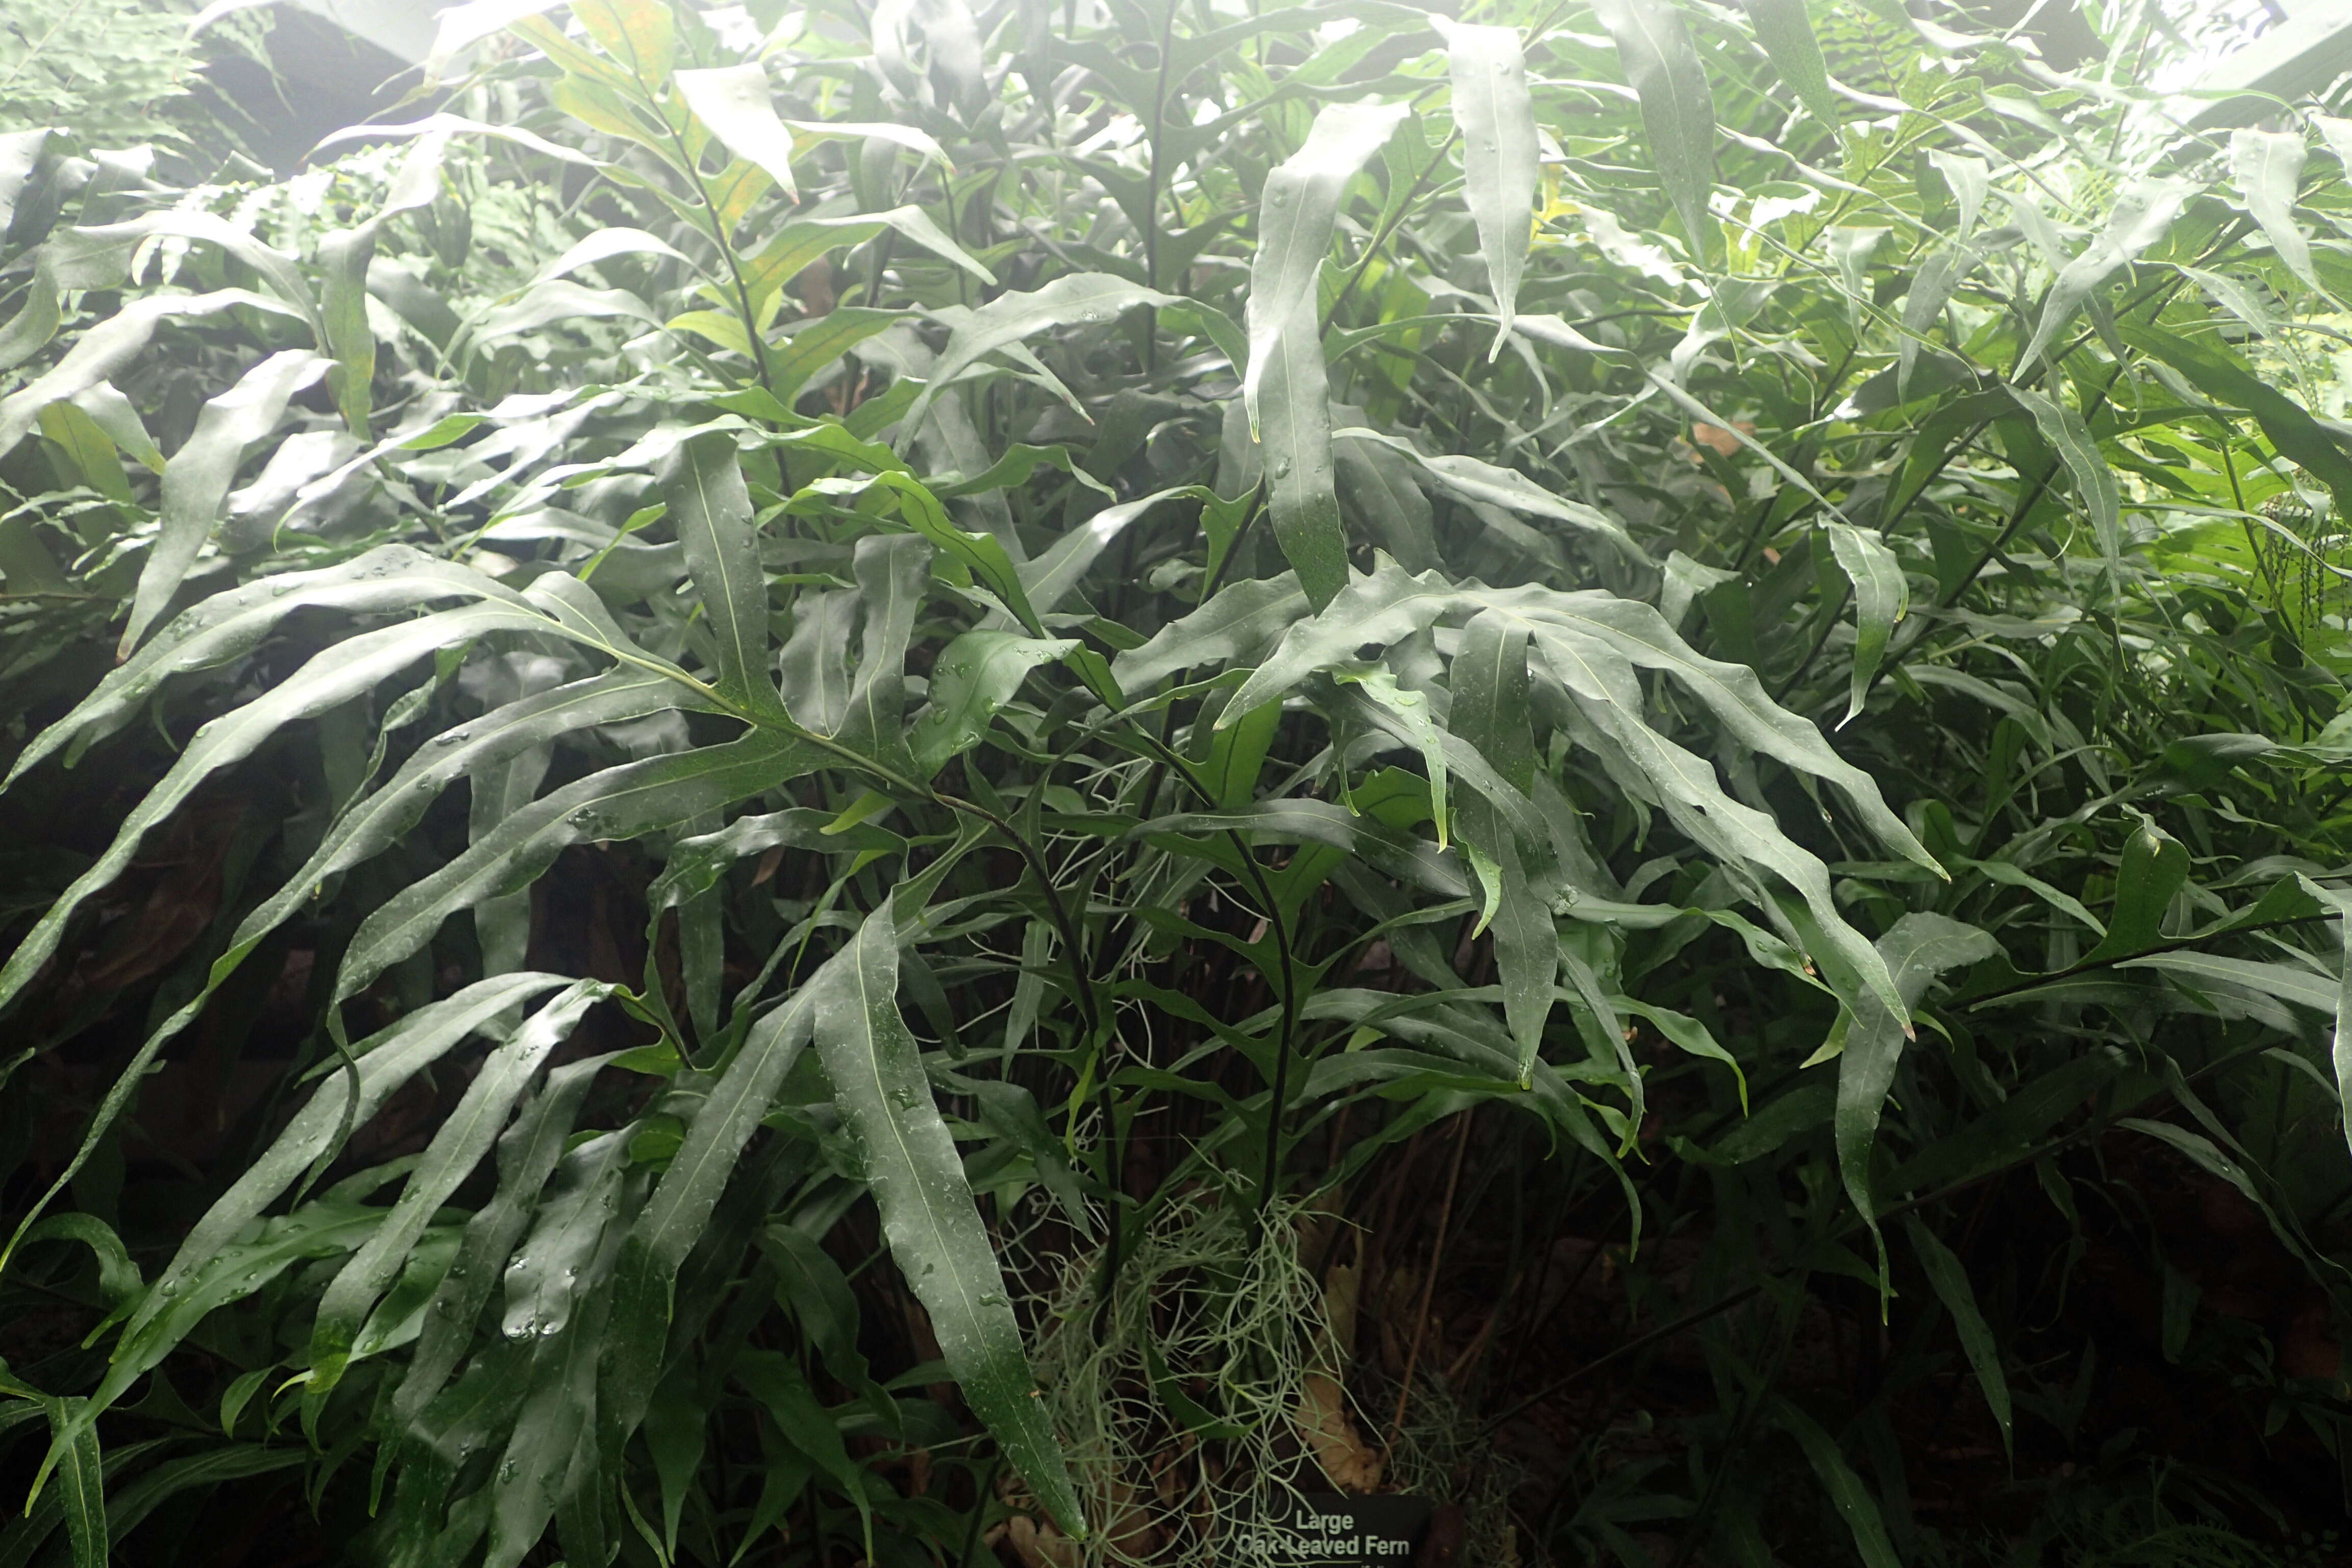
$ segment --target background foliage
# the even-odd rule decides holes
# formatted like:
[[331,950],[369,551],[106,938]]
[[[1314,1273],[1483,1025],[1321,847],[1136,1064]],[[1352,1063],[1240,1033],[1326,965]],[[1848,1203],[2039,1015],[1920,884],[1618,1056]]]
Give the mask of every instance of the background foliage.
[[123,156],[99,103],[1,138],[0,707],[9,731],[2,1464],[25,1503],[0,1561],[907,1563],[1244,1562],[1252,1512],[1284,1489],[1413,1490],[1441,1504],[1429,1555],[1463,1563],[2200,1563],[2328,1560],[2345,1502],[2347,1106],[2342,1045],[2348,429],[2327,417],[2352,233],[2352,123],[2309,101],[2239,129],[2158,88],[2215,16],[1614,0],[1436,16],[1404,5],[480,4],[445,14],[419,118],[335,141],[283,181],[227,155]]

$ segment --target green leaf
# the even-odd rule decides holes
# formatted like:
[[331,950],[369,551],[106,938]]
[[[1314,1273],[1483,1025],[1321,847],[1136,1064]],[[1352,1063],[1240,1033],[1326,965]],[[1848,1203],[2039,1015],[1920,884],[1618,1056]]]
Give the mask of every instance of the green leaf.
[[[1413,477],[1414,465],[1384,443],[1355,438],[1352,426],[1361,424],[1359,411],[1334,407],[1334,419],[1347,421],[1351,427],[1334,432],[1334,451],[1339,496],[1350,516],[1371,531],[1379,544],[1412,572],[1428,570],[1441,565],[1432,504]],[[1212,554],[1211,570],[1215,570],[1217,555]]]
[[1246,661],[1310,612],[1310,605],[1294,574],[1286,572],[1272,578],[1246,579],[1225,586],[1205,604],[1165,626],[1141,647],[1122,652],[1111,662],[1114,675],[1124,690],[1141,691],[1173,675],[1197,667]]
[[1650,560],[1618,521],[1593,508],[1556,496],[1517,471],[1460,454],[1427,456],[1405,441],[1360,427],[1339,431],[1342,437],[1375,444],[1401,454],[1446,492],[1466,501],[1495,506],[1558,521],[1607,541],[1626,560],[1647,567]]
[[[788,406],[810,379],[836,362],[854,346],[886,331],[906,318],[901,311],[839,306],[826,315],[797,328],[784,344],[769,352],[769,387],[775,398]],[[893,461],[887,448],[875,448],[877,457]]]
[[[656,911],[684,904],[709,891],[730,866],[779,846],[831,854],[899,854],[908,847],[906,838],[864,821],[845,825],[841,814],[813,808],[793,808],[775,813],[740,817],[720,830],[677,840],[672,846],[666,868],[646,891],[646,905]],[[882,797],[868,794],[866,802],[879,801]]]
[[667,241],[645,230],[625,226],[599,228],[541,268],[530,278],[531,286],[568,275],[579,269],[623,255],[654,255],[685,263],[688,259]]
[[1964,243],[1972,236],[1990,188],[1990,170],[1983,159],[1937,149],[1928,152],[1929,163],[1952,194],[1958,211],[1954,237]]
[[860,245],[892,228],[909,241],[957,265],[986,285],[993,286],[997,281],[991,270],[971,257],[919,206],[904,205],[876,213],[845,216],[798,216],[784,224],[765,247],[744,261],[745,283],[755,316],[772,300],[777,291],[821,257],[844,247]]
[[2084,966],[2136,953],[2157,945],[2162,939],[2161,921],[2189,873],[2188,849],[2148,819],[2142,816],[2139,827],[2126,840],[2116,875],[2115,900],[2105,935],[2081,962]]
[[[1454,856],[1440,853],[1428,841],[1397,828],[1370,815],[1358,816],[1338,802],[1279,798],[1244,809],[1223,812],[1174,814],[1151,820],[1131,830],[1130,837],[1159,839],[1170,836],[1203,837],[1238,831],[1258,844],[1303,843],[1323,845],[1356,857],[1387,875],[1449,899],[1467,899],[1471,889]],[[1224,847],[1198,846],[1213,855]]]
[[142,569],[120,653],[131,654],[177,590],[217,521],[246,449],[269,434],[285,416],[290,397],[322,376],[331,362],[304,351],[286,351],[261,361],[230,390],[206,402],[187,441],[168,461],[163,473],[161,531]]
[[844,721],[837,734],[842,743],[903,778],[913,769],[903,717],[904,666],[910,639],[929,584],[930,546],[921,537],[874,534],[857,542],[853,562],[866,610],[859,668],[848,697]]
[[733,1376],[765,1406],[780,1435],[826,1475],[858,1510],[869,1538],[873,1528],[866,1472],[849,1454],[837,1421],[825,1410],[797,1365],[778,1352],[749,1351],[737,1357]]
[[1431,815],[1439,849],[1448,844],[1447,773],[1443,733],[1425,693],[1400,687],[1393,673],[1382,666],[1360,672],[1341,671],[1338,679],[1354,687],[1381,710],[1410,744],[1421,752],[1426,768]]
[[538,1545],[551,1517],[561,1514],[564,1546],[593,1562],[604,1554],[581,1537],[601,1533],[602,1483],[596,1442],[594,1373],[612,1299],[605,1287],[614,1248],[605,1246],[628,1167],[629,1136],[615,1130],[572,1149],[559,1167],[551,1198],[542,1205],[531,1233],[505,1272],[509,1305],[500,1331],[507,1343],[530,1345],[528,1378],[508,1441],[486,1489],[491,1507],[485,1568],[514,1568]]
[[100,1441],[86,1398],[52,1398],[45,1401],[58,1449],[51,1455],[56,1463],[54,1483],[58,1489],[75,1568],[105,1568],[111,1558]]
[[1218,504],[1213,493],[1195,485],[1160,490],[1136,500],[1105,508],[1072,529],[1034,559],[1019,566],[1019,573],[1033,608],[1040,615],[1052,614],[1076,586],[1105,549],[1134,523],[1166,501],[1181,499],[1198,500],[1205,507]]
[[468,0],[464,4],[436,12],[436,29],[423,66],[424,89],[436,88],[457,56],[471,46],[507,29],[516,23],[551,9],[561,0]]
[[818,733],[835,733],[846,713],[851,678],[846,649],[862,599],[857,591],[845,589],[803,594],[794,604],[795,625],[780,658],[780,680],[784,704],[793,721]]
[[793,135],[774,112],[764,68],[755,61],[725,68],[677,70],[670,79],[688,109],[731,151],[764,170],[789,199],[797,201],[798,194],[792,165]]
[[[889,1395],[873,1381],[867,1361],[856,1346],[862,1318],[859,1301],[840,1265],[813,1237],[792,1225],[772,1224],[760,1232],[759,1248],[776,1264],[778,1299],[789,1306],[803,1334],[816,1346],[828,1370],[878,1411],[896,1411]],[[1025,1099],[1025,1091],[997,1080],[984,1080],[987,1090],[1008,1090]],[[1033,1100],[1027,1114],[1038,1117]]]
[[998,710],[1016,693],[1033,670],[1076,650],[1082,645],[1073,640],[1040,640],[1012,632],[978,630],[962,634],[942,649],[932,669],[929,704],[916,719],[907,736],[920,778],[932,778],[950,759],[980,742]]
[[497,630],[541,631],[551,624],[532,606],[494,601],[452,610],[358,635],[320,654],[285,681],[244,706],[202,725],[169,773],[127,816],[111,844],[53,904],[0,970],[0,1003],[18,993],[55,952],[75,911],[129,867],[144,837],[213,774],[248,755],[288,722],[325,712],[443,647],[468,642]]
[[2256,962],[2216,954],[2189,952],[2158,953],[2116,963],[2117,971],[2147,969],[2166,973],[2186,983],[2192,990],[2234,993],[2263,1003],[2286,1002],[2332,1016],[2338,1010],[2339,984],[2296,964]]
[[131,1531],[158,1507],[178,1493],[198,1489],[213,1489],[226,1482],[282,1470],[307,1463],[310,1456],[299,1447],[269,1447],[256,1444],[232,1444],[179,1457],[143,1471],[110,1499],[106,1509],[110,1534],[118,1540]]
[[1538,136],[1520,37],[1516,27],[1465,25],[1434,13],[1430,20],[1448,43],[1453,111],[1465,148],[1465,197],[1475,223],[1499,321],[1489,359],[1498,357],[1510,331],[1531,228],[1539,163]]
[[2032,416],[2044,438],[2059,455],[2074,481],[2084,506],[2091,515],[2102,555],[2112,563],[2119,559],[2122,541],[2119,485],[2080,414],[2073,406],[2020,386],[2011,386],[2011,395]]
[[1898,402],[1907,397],[1924,341],[1940,321],[1953,292],[1981,258],[1978,250],[1962,244],[1935,252],[1915,273],[1904,302],[1902,323],[1906,333],[1898,348],[1898,363],[1895,396]]
[[152,472],[161,474],[167,461],[154,443],[141,416],[121,391],[109,383],[100,382],[79,394],[71,402],[121,448]]
[[1814,725],[1772,703],[1751,668],[1701,656],[1672,630],[1652,606],[1597,592],[1547,597],[1531,595],[1530,618],[1540,638],[1548,624],[1572,634],[1585,646],[1600,645],[1634,667],[1664,672],[1707,710],[1711,717],[1738,743],[1832,784],[1874,837],[1905,858],[1943,877],[1942,868],[1888,807],[1874,779],[1836,753]]
[[40,163],[54,129],[44,126],[0,134],[0,241],[7,237],[20,200]]
[[451,862],[397,893],[363,921],[345,953],[331,1001],[338,1004],[363,991],[383,970],[422,948],[448,917],[482,900],[528,887],[571,843],[625,839],[673,828],[799,776],[832,760],[814,744],[761,731],[734,742],[606,769],[551,793],[515,814]]
[[[1853,1003],[1839,1066],[1835,1133],[1843,1184],[1859,1212],[1875,1229],[1876,1204],[1871,1165],[1880,1118],[1911,1027],[1872,993]],[[1930,983],[1942,973],[1997,956],[2002,951],[1997,940],[1980,929],[1938,914],[1914,912],[1904,915],[1877,944],[1906,1011],[1916,1006]]]
[[551,1070],[535,1094],[531,1095],[497,1143],[497,1191],[465,1225],[457,1256],[433,1292],[407,1370],[392,1398],[394,1416],[405,1426],[434,1400],[472,1345],[482,1311],[536,1211],[541,1192],[565,1152],[582,1104],[598,1072],[615,1058],[610,1054],[567,1064]]
[[[1499,906],[1492,915],[1497,977],[1502,987],[1505,1019],[1516,1047],[1516,1080],[1521,1088],[1530,1088],[1555,994],[1553,983],[1562,964],[1560,940],[1546,901],[1529,884],[1517,836],[1507,831],[1499,836],[1494,856],[1499,885]],[[1631,1087],[1637,1102],[1641,1092],[1636,1079]]]
[[782,717],[782,701],[767,674],[768,584],[760,562],[755,520],[730,432],[713,431],[679,443],[664,461],[659,477],[664,495],[719,650],[720,695],[751,713]]
[[2192,341],[2153,327],[2119,324],[2118,331],[2126,342],[2179,372],[2195,390],[2251,413],[2279,453],[2305,468],[2330,488],[2341,510],[2352,513],[2352,461],[2305,409],[2257,376],[2240,360],[2217,344]]
[[1822,125],[1834,129],[1843,121],[1839,100],[1832,87],[1822,52],[1807,15],[1804,0],[1741,0],[1757,37],[1784,81],[1795,91],[1801,103]]
[[[159,1302],[159,1315],[149,1324],[135,1353],[127,1334],[97,1392],[79,1409],[75,1422],[87,1425],[115,1403],[172,1348],[184,1340],[213,1312],[263,1290],[280,1275],[300,1262],[340,1255],[359,1245],[382,1223],[385,1211],[331,1193],[283,1216],[270,1218],[200,1260],[177,1294],[164,1294],[160,1279],[149,1300]],[[62,1458],[68,1447],[62,1436],[52,1447],[52,1460]]]
[[1034,636],[1044,636],[1043,625],[1028,599],[1023,581],[1002,541],[991,534],[970,532],[956,527],[935,495],[908,474],[887,473],[875,476],[874,486],[891,491],[899,502],[901,514],[914,530],[956,560],[1002,602],[1018,622]]
[[1679,216],[1696,253],[1704,258],[1717,250],[1708,203],[1714,185],[1717,124],[1706,68],[1672,0],[1596,0],[1595,11],[1614,41],[1622,68],[1638,96],[1652,165]]
[[994,1250],[971,1196],[955,1148],[932,1098],[915,1042],[898,1010],[898,938],[887,915],[866,920],[855,940],[808,983],[815,1042],[841,1111],[855,1135],[894,1257],[909,1286],[927,1310],[943,1354],[967,1401],[996,1437],[1012,1465],[1067,1534],[1085,1534],[1082,1511],[1031,1374]]
[[1841,1515],[1844,1518],[1865,1568],[1901,1568],[1901,1562],[1889,1537],[1878,1503],[1849,1464],[1833,1438],[1787,1398],[1773,1397],[1774,1418],[1795,1440]]
[[587,1011],[612,994],[614,986],[582,980],[545,1004],[486,1059],[455,1108],[442,1120],[416,1168],[383,1223],[335,1276],[320,1299],[310,1345],[311,1374],[304,1394],[306,1426],[315,1426],[317,1413],[341,1378],[367,1313],[393,1281],[435,1215],[487,1154],[517,1101],[555,1048],[564,1042]]
[[[58,363],[27,385],[0,400],[0,456],[6,456],[33,427],[41,410],[54,402],[70,400],[113,377],[141,356],[160,324],[168,320],[208,316],[240,306],[283,315],[297,314],[287,306],[244,289],[229,289],[201,295],[147,295],[135,300],[82,333]],[[24,312],[8,325],[7,339],[16,338],[19,323],[39,305],[48,321],[29,347],[0,340],[0,361],[27,358],[40,348],[58,324],[54,298],[37,288]]]
[[803,991],[759,1019],[690,1121],[684,1141],[633,1228],[633,1242],[660,1266],[673,1273],[704,1227],[743,1149],[767,1112],[782,1079],[812,1038],[814,998]]
[[1898,560],[1876,531],[1841,522],[1825,524],[1836,561],[1853,585],[1855,606],[1856,637],[1850,684],[1850,702],[1844,722],[1850,722],[1862,710],[1894,627],[1908,611],[1909,587]]
[[[529,696],[441,731],[381,788],[353,803],[338,817],[301,870],[244,919],[207,981],[215,988],[268,933],[294,914],[328,879],[400,843],[448,786],[460,780],[473,779],[477,801],[508,786],[512,768],[534,759],[533,778],[543,773],[547,751],[557,739],[593,727],[621,723],[675,709],[691,695],[672,679],[638,670],[624,669]],[[529,803],[529,790],[488,816],[485,832]]]
[[[1177,305],[1183,301],[1122,278],[1104,273],[1072,273],[1029,292],[1007,291],[972,312],[955,326],[933,367],[927,384],[899,426],[908,441],[921,428],[932,400],[959,375],[990,353],[1010,347],[1049,327],[1107,325],[1136,307]],[[1074,401],[1056,382],[1055,390],[1067,401]]]
[[1262,443],[1271,521],[1277,539],[1310,602],[1318,609],[1328,604],[1348,582],[1347,547],[1337,495],[1318,286],[1347,186],[1391,137],[1408,111],[1406,104],[1333,103],[1319,110],[1305,143],[1267,176],[1261,197],[1257,248],[1252,264],[1245,324],[1250,355],[1241,391],[1253,437]]
[[[1532,793],[1536,771],[1532,732],[1528,721],[1528,626],[1515,617],[1491,609],[1475,615],[1465,629],[1449,671],[1451,707],[1447,721],[1451,732],[1485,757],[1507,787],[1523,795]],[[1505,840],[1515,831],[1506,817],[1505,804],[1475,794],[1459,808],[1464,837],[1496,868],[1487,908],[1480,921],[1482,928],[1495,917],[1496,897],[1506,895],[1517,850],[1506,860]],[[1542,995],[1548,1000],[1550,984],[1550,938],[1546,934]]]
[[352,229],[330,234],[320,242],[318,255],[321,276],[320,342],[336,362],[340,372],[335,387],[339,406],[353,437],[367,439],[377,341],[367,313],[367,274],[383,223],[398,214],[431,205],[441,191],[441,170],[450,138],[445,133],[419,138],[407,152],[383,205],[373,217]]
[[81,1212],[49,1216],[26,1230],[22,1240],[27,1244],[47,1240],[70,1240],[89,1247],[99,1272],[100,1289],[110,1308],[119,1310],[127,1300],[138,1294],[144,1285],[140,1272],[115,1230],[96,1215]]
[[168,678],[216,668],[259,646],[294,610],[322,609],[363,614],[461,597],[523,603],[522,595],[470,568],[439,561],[406,545],[383,545],[346,562],[314,572],[289,572],[224,590],[178,616],[112,671],[64,718],[39,732],[9,768],[7,784],[58,749],[79,758],[83,747],[128,725]]
[[[353,1068],[331,1072],[264,1153],[253,1162],[188,1233],[171,1261],[141,1298],[118,1342],[106,1387],[126,1386],[158,1363],[194,1324],[184,1310],[199,1276],[280,1196],[333,1147],[343,1129],[364,1127],[389,1098],[414,1077],[510,1009],[564,984],[561,976],[518,973],[477,982],[446,999],[431,1004],[352,1047]],[[141,1064],[134,1062],[122,1081],[135,1086]]]
[[[1288,693],[1309,674],[1349,662],[1362,646],[1391,646],[1433,625],[1441,616],[1475,602],[1474,595],[1437,570],[1411,576],[1385,556],[1376,558],[1372,574],[1350,580],[1340,594],[1318,608],[1313,616],[1288,626],[1276,647],[1264,658],[1225,709],[1223,723]],[[1153,650],[1149,644],[1133,657],[1139,662]],[[1125,668],[1125,656],[1114,670]]]
[[2013,1452],[2011,1402],[1999,1344],[1982,1315],[1965,1268],[1958,1257],[1914,1215],[1906,1218],[1906,1233],[1933,1289],[1952,1317],[1963,1348],[2001,1434],[2005,1451]]
[[1772,703],[1752,668],[1701,656],[1679,637],[1652,606],[1601,592],[1563,593],[1537,584],[1502,590],[1459,586],[1436,571],[1412,576],[1383,556],[1323,613],[1292,625],[1236,694],[1227,712],[1238,713],[1287,693],[1310,673],[1346,663],[1362,645],[1391,645],[1448,616],[1493,608],[1524,623],[1563,680],[1579,679],[1597,700],[1616,702],[1625,690],[1616,671],[1639,668],[1664,671],[1699,702],[1738,743],[1830,782],[1843,795],[1875,837],[1907,858],[1941,875],[1941,868],[1887,806],[1874,780],[1832,750],[1816,726]]
[[2045,298],[2032,337],[2018,362],[2019,371],[2030,370],[2093,291],[2167,233],[2200,186],[2193,182],[2147,177],[2135,183],[2118,197],[2105,225],[2074,258],[2061,268]]
[[2301,131],[2267,131],[2241,126],[2231,133],[2231,179],[2280,258],[2301,281],[2316,290],[2322,288],[2313,268],[2310,242],[2294,220],[2300,177],[2308,152]]

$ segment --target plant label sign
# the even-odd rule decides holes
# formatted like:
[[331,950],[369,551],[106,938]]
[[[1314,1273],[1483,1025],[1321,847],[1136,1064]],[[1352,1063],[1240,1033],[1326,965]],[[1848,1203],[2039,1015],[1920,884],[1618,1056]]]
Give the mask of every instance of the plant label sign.
[[1338,1494],[1307,1493],[1272,1498],[1243,1540],[1242,1561],[1282,1565],[1286,1568],[1360,1568],[1370,1565],[1412,1568],[1434,1511],[1429,1498],[1397,1495],[1352,1497]]

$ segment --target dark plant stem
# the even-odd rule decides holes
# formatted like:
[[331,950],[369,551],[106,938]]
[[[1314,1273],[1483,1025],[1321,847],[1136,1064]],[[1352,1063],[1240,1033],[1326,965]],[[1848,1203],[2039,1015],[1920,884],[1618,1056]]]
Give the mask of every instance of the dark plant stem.
[[1445,1188],[1440,1205],[1437,1229],[1417,1307],[1411,1343],[1400,1384],[1396,1404],[1389,1423],[1387,1447],[1391,1448],[1402,1431],[1424,1339],[1436,1281],[1442,1266],[1462,1165],[1473,1116],[1467,1111],[1458,1113],[1458,1130]]

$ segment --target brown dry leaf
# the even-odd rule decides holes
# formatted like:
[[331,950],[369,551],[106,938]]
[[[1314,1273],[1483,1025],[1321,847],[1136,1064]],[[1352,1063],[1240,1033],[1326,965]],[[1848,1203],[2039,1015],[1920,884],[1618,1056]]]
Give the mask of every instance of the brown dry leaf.
[[1139,1490],[1123,1480],[1114,1480],[1112,1487],[1112,1522],[1106,1532],[1108,1544],[1117,1552],[1129,1557],[1150,1560],[1158,1550],[1161,1535],[1149,1510],[1139,1503]]
[[1041,1524],[1024,1515],[1014,1515],[1006,1523],[1004,1539],[1010,1542],[1024,1568],[1078,1568],[1079,1553],[1077,1543],[1063,1536],[1051,1523]]
[[1305,1379],[1300,1405],[1294,1417],[1299,1431],[1327,1478],[1339,1489],[1350,1493],[1368,1493],[1378,1488],[1382,1473],[1381,1457],[1363,1442],[1348,1410],[1345,1389],[1335,1378],[1315,1372]]
[[836,300],[831,266],[826,258],[821,257],[807,266],[794,281],[810,317],[820,317],[829,314],[835,307]]
[[1331,1364],[1343,1367],[1354,1360],[1360,1286],[1360,1264],[1334,1265],[1325,1273],[1324,1305],[1333,1354],[1329,1359]]
[[[1742,446],[1731,429],[1717,425],[1700,422],[1693,425],[1692,439],[1726,458],[1736,457]],[[1751,421],[1734,421],[1734,426],[1740,432],[1752,435],[1756,426]]]

